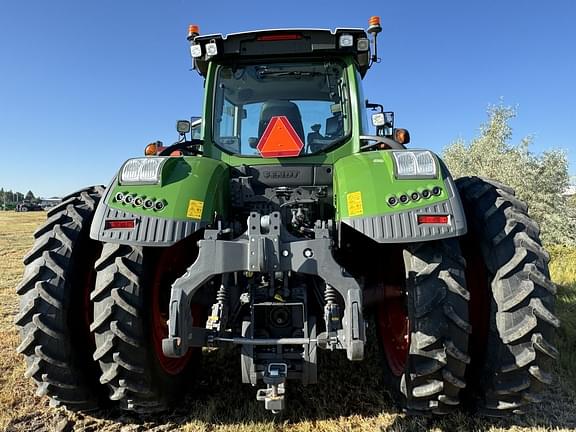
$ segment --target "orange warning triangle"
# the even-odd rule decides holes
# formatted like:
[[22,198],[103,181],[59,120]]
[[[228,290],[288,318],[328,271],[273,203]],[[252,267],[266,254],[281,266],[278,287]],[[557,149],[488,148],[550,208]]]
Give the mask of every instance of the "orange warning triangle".
[[304,145],[301,139],[296,132],[286,116],[273,116],[270,121],[257,145],[257,149],[263,158],[278,157],[295,157],[299,155]]

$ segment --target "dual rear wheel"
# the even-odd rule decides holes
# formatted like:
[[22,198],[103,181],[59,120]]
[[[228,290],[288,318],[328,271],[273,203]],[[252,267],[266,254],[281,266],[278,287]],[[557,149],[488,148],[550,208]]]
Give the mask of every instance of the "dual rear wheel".
[[539,239],[539,227],[527,216],[527,206],[516,198],[513,190],[496,182],[476,177],[466,177],[456,181],[467,217],[468,234],[458,242],[453,239],[407,246],[404,251],[405,280],[388,287],[388,292],[403,294],[383,296],[377,307],[378,335],[384,356],[387,380],[401,406],[408,412],[441,414],[450,411],[463,400],[473,410],[488,416],[501,416],[510,413],[520,413],[526,404],[540,401],[541,390],[552,381],[548,365],[559,356],[553,344],[555,330],[560,324],[554,313],[555,286],[550,280],[547,266],[549,258]]
[[384,295],[376,305],[377,333],[385,359],[387,382],[399,404],[408,412],[414,414],[446,414],[459,404],[459,391],[465,387],[465,371],[470,359],[468,355],[468,339],[471,328],[468,318],[468,307],[469,293],[465,286],[465,265],[456,239],[439,241],[407,246],[403,253],[405,279],[384,287]]
[[162,352],[161,341],[167,334],[167,326],[170,285],[188,267],[187,252],[182,246],[156,250],[116,244],[105,244],[100,258],[96,263],[97,279],[91,297],[94,307],[94,320],[90,328],[95,338],[96,350],[93,357],[99,364],[102,371],[100,382],[110,388],[110,399],[118,402],[122,408],[135,411],[152,412],[165,410],[174,403],[186,388],[191,376],[193,362],[199,353],[191,350],[185,357],[176,359],[165,357]]
[[88,235],[93,214],[104,189],[100,186],[83,190],[64,198],[62,202],[48,212],[46,222],[36,230],[34,245],[24,259],[25,269],[23,279],[16,290],[20,298],[20,309],[14,323],[19,327],[22,341],[17,350],[25,356],[27,367],[25,375],[37,383],[37,395],[49,395],[53,406],[64,405],[73,410],[88,410],[98,408],[105,400],[105,389],[98,384],[99,368],[92,360],[95,345],[88,329],[92,317],[89,296],[96,276],[93,265],[101,250],[101,244],[90,240]]
[[[20,309],[14,321],[20,329],[21,343],[17,350],[25,356],[27,367],[25,375],[37,382],[37,395],[48,395],[53,406],[63,405],[74,410],[92,410],[108,405],[108,398],[118,402],[122,408],[138,411],[151,412],[168,408],[187,388],[201,352],[192,350],[182,359],[167,358],[162,354],[161,341],[167,334],[167,309],[171,284],[194,260],[197,253],[193,239],[168,248],[145,248],[101,243],[89,239],[90,224],[104,188],[99,186],[82,190],[63,199],[62,203],[48,212],[48,220],[34,233],[35,243],[24,259],[25,269],[23,279],[17,288],[20,299]],[[195,319],[201,320],[202,309],[194,304],[192,311]]]

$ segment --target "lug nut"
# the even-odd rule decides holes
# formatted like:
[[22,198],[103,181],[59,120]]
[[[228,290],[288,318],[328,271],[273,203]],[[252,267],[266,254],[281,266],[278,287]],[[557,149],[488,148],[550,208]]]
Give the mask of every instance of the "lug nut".
[[308,248],[304,250],[303,253],[306,258],[310,258],[314,256],[312,249]]
[[395,206],[398,202],[397,198],[394,196],[388,198],[388,204],[391,206]]

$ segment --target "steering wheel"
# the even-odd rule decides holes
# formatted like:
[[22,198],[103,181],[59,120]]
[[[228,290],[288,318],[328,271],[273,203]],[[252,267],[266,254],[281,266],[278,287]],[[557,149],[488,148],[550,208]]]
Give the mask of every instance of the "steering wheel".
[[173,151],[181,150],[187,153],[195,154],[199,154],[199,149],[203,144],[203,140],[191,139],[192,140],[178,142],[171,145],[163,149],[159,154],[159,156],[169,156]]
[[379,136],[371,135],[365,136],[367,135],[363,135],[359,137],[361,141],[374,141],[374,142],[361,146],[360,149],[362,151],[371,149],[381,144],[387,145],[386,146],[391,149],[400,150],[407,148],[404,145],[390,138]]

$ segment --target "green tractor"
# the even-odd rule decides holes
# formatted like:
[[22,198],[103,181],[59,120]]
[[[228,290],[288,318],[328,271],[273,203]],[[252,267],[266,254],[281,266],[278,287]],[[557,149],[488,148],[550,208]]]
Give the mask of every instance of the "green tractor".
[[[180,141],[168,147],[147,147],[146,156],[127,160],[108,187],[91,187],[70,195],[48,213],[48,220],[35,232],[35,244],[24,260],[26,269],[18,290],[21,301],[16,321],[23,339],[17,350],[27,358],[26,376],[37,382],[38,394],[49,396],[53,404],[79,410],[95,409],[110,399],[123,409],[146,412],[168,409],[196,379],[203,348],[237,344],[242,382],[258,387],[255,398],[274,414],[285,408],[285,390],[290,383],[317,384],[319,350],[343,350],[351,362],[362,362],[368,345],[380,347],[385,378],[402,409],[411,414],[443,414],[455,410],[465,400],[487,416],[518,412],[527,404],[539,400],[540,389],[551,381],[547,362],[558,357],[552,339],[559,322],[553,313],[555,288],[547,270],[548,257],[539,240],[539,229],[510,188],[490,180],[474,177],[454,180],[440,158],[429,150],[407,148],[409,132],[394,127],[394,114],[364,100],[361,80],[378,60],[376,40],[381,29],[378,17],[372,18],[368,29],[305,30],[290,29],[203,36],[192,25],[188,37],[195,70],[204,78],[205,97],[201,121],[196,121],[196,138],[190,138],[190,122],[178,122]],[[367,109],[372,109],[376,135],[368,135]]]

